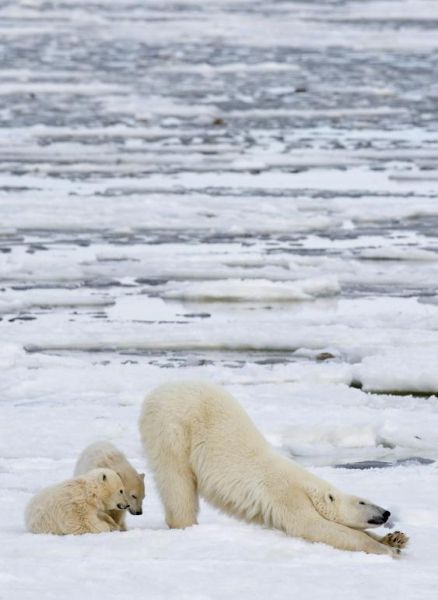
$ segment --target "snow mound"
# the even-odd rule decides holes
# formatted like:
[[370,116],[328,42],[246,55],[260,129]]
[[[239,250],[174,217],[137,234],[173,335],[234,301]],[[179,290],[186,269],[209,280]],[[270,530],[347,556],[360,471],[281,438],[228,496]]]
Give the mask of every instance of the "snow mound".
[[383,248],[377,248],[365,249],[360,252],[359,256],[364,259],[377,260],[422,261],[438,261],[438,255],[434,252],[420,248],[404,247],[385,247]]
[[184,283],[170,286],[163,294],[164,298],[175,299],[215,301],[294,301],[311,300],[315,298],[333,296],[339,294],[340,288],[337,278],[333,277],[323,277],[319,278],[288,282],[284,281],[273,281],[262,279],[254,279],[250,280],[236,279]]
[[0,314],[5,314],[14,313],[31,309],[49,309],[55,307],[65,308],[100,307],[111,306],[115,302],[102,294],[96,294],[87,290],[55,289],[47,290],[29,289],[24,291],[9,290],[0,292]]
[[384,353],[364,358],[360,364],[354,367],[353,372],[354,377],[362,383],[362,388],[366,391],[378,391],[433,394],[438,393],[438,382],[437,357],[434,351],[427,348],[410,348],[402,349],[391,349]]
[[360,463],[375,462],[391,464],[427,461],[434,462],[436,458],[436,450],[437,436],[433,428],[423,428],[421,437],[418,433],[418,429],[413,425],[400,423],[395,427],[388,418],[380,421],[372,418],[367,422],[355,422],[344,425],[338,424],[316,424],[312,426],[287,427],[281,435],[281,447],[286,454],[295,458],[303,464],[316,465],[330,465],[341,466],[345,463]]

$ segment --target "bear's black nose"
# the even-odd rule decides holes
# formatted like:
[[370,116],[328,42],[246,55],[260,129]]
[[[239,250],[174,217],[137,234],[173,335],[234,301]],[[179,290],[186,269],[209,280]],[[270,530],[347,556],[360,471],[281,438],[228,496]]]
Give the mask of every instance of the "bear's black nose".
[[383,517],[385,523],[388,519],[391,513],[389,513],[391,512],[386,510],[385,512],[384,510]]

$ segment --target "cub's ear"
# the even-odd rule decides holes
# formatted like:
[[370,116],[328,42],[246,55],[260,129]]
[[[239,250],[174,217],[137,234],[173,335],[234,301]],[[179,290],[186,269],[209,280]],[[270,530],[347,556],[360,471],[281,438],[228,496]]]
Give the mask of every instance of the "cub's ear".
[[144,481],[145,477],[145,473],[140,473],[139,475],[140,479]]
[[101,476],[101,481],[103,482],[107,480],[107,476],[106,473],[103,473]]

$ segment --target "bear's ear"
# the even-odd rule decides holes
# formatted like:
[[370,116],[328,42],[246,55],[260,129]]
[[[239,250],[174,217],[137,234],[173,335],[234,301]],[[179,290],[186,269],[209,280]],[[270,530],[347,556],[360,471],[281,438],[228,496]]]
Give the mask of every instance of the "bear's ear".
[[139,475],[140,479],[144,481],[145,477],[145,473],[140,473]]
[[106,473],[103,473],[101,477],[102,482],[103,482],[107,480],[107,476]]

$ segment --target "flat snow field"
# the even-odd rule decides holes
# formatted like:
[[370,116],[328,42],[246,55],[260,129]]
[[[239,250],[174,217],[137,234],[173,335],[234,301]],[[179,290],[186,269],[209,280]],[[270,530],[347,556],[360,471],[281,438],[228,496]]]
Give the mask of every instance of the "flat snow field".
[[[4,1],[0,10],[0,600],[141,600],[339,600],[391,598],[436,600],[438,585],[438,180],[438,2],[431,0],[304,1],[214,0],[74,0],[70,2]],[[203,504],[198,527],[170,532],[140,446],[137,421],[144,394],[160,382],[201,377],[228,387],[276,449],[348,492],[364,496],[391,510],[393,525],[412,539],[401,559],[342,552],[229,519]],[[76,457],[87,443],[106,438],[121,448],[139,470],[146,470],[147,495],[142,517],[128,517],[129,532],[75,537],[35,536],[24,531],[24,506],[38,489],[71,476]]]

